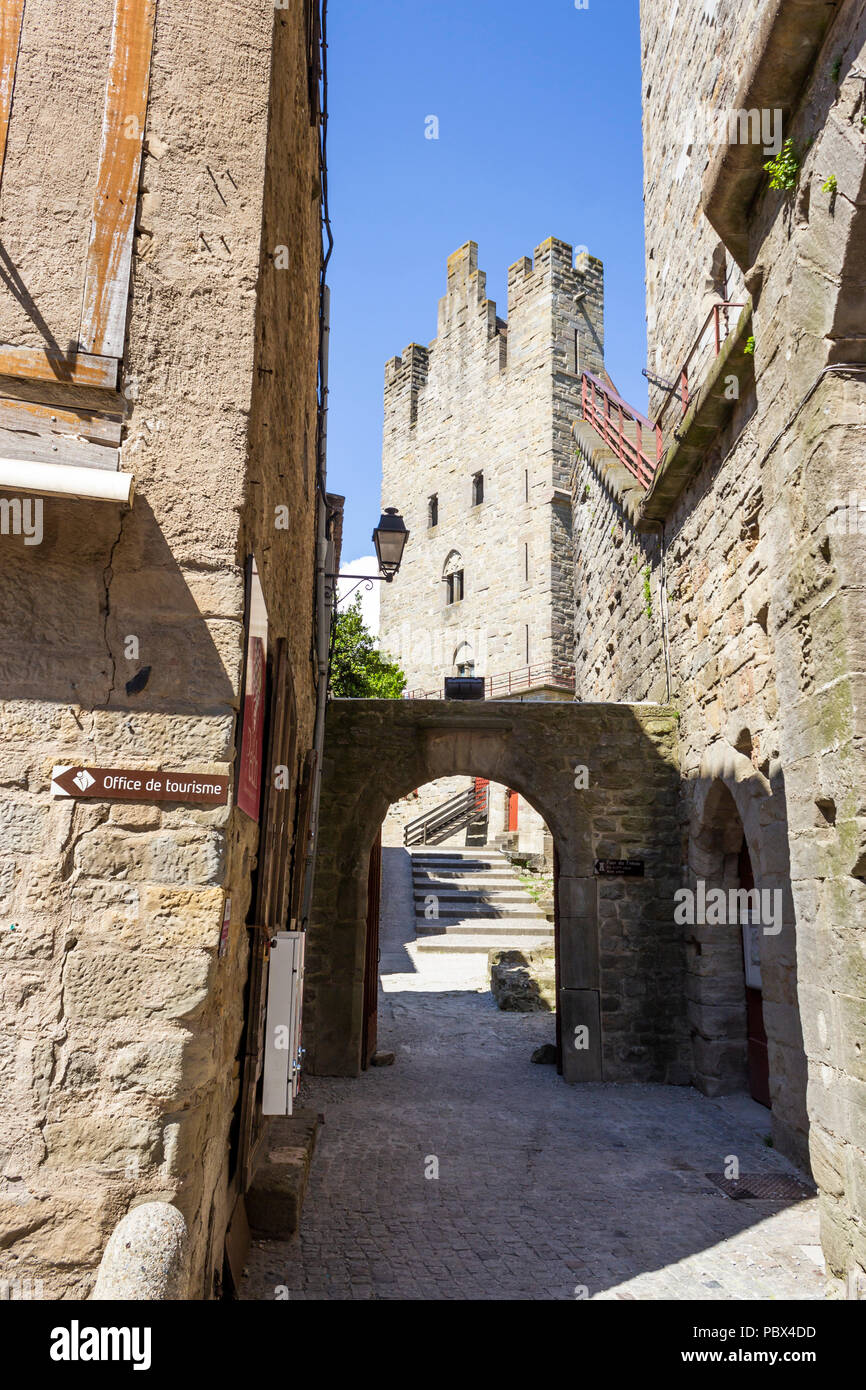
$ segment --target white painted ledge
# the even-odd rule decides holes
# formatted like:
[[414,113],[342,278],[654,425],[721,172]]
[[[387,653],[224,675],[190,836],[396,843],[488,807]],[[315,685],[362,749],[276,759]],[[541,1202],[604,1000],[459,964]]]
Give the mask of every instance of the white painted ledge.
[[134,492],[134,475],[99,468],[45,463],[12,459],[0,457],[0,488],[21,493],[36,493],[71,498],[101,500],[131,505]]

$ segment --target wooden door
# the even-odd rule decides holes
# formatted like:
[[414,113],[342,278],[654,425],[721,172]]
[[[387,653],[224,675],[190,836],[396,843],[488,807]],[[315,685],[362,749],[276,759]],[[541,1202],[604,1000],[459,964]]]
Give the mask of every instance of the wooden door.
[[267,991],[267,968],[270,938],[286,927],[290,890],[288,862],[291,851],[291,804],[297,781],[295,764],[297,731],[296,707],[286,641],[280,638],[272,660],[268,662],[266,748],[252,919],[248,923],[250,950],[244,1033],[241,1047],[242,1071],[237,1158],[240,1192],[246,1191],[254,1173],[257,1147],[265,1131],[260,1098]]
[[381,827],[371,850],[369,866],[367,902],[362,1048],[362,1068],[366,1069],[377,1048],[377,1017],[379,962],[379,931],[382,855]]
[[[747,1060],[749,1091],[753,1099],[770,1109],[769,1070],[767,1040],[763,1017],[761,976],[760,969],[760,939],[761,925],[759,920],[741,923],[744,968],[747,1022]],[[751,890],[755,887],[750,855],[744,839],[738,863],[740,888]]]
[[508,789],[508,831],[518,831],[518,793]]

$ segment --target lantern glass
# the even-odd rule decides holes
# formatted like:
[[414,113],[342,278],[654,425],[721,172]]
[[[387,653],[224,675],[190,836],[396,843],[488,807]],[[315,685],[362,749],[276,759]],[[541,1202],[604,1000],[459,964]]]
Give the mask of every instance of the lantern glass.
[[386,508],[381,517],[379,524],[372,534],[380,570],[389,580],[399,570],[408,535],[403,519],[396,508]]

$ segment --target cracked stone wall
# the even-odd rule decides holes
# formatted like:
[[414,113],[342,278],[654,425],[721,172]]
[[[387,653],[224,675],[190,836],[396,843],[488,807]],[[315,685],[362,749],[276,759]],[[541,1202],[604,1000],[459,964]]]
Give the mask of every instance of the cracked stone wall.
[[[726,418],[665,511],[662,534],[634,529],[624,493],[581,443],[574,478],[578,689],[587,698],[658,699],[670,664],[671,698],[680,710],[684,882],[712,878],[725,846],[710,847],[719,787],[728,788],[749,848],[757,884],[783,892],[782,933],[761,938],[761,964],[775,1142],[812,1169],[821,1189],[823,1247],[835,1275],[866,1266],[866,1079],[861,1054],[866,1015],[864,908],[866,901],[863,727],[864,534],[863,447],[866,424],[866,309],[864,303],[866,152],[863,141],[866,21],[858,4],[841,4],[781,135],[793,138],[799,161],[794,189],[771,190],[765,177],[736,214],[747,232],[748,255],[738,264],[702,211],[702,182],[712,152],[694,119],[696,109],[730,106],[755,54],[756,23],[770,21],[770,3],[685,0],[666,9],[644,0],[642,22],[649,367],[671,378],[698,334],[712,297],[753,298],[754,373],[739,371]],[[695,1081],[711,1093],[743,1084],[744,1043],[724,973],[713,975],[714,934],[708,926],[689,942],[689,1004]],[[782,17],[801,25],[795,42],[808,42],[815,17],[783,2]],[[713,360],[699,351],[690,387],[699,387]],[[679,412],[666,421],[666,444]]]
[[[230,1128],[238,1094],[251,876],[258,829],[237,809],[54,801],[48,792],[53,763],[233,772],[242,665],[245,562],[255,553],[269,612],[269,639],[287,638],[297,706],[299,760],[311,744],[315,691],[311,664],[315,514],[316,357],[318,336],[319,198],[316,131],[310,118],[303,8],[221,6],[204,12],[178,0],[159,0],[123,375],[123,468],[136,476],[134,506],[45,498],[43,543],[0,536],[5,598],[0,665],[0,1077],[5,1098],[0,1133],[0,1275],[43,1280],[46,1297],[85,1297],[111,1228],[133,1203],[168,1199],[184,1211],[191,1233],[191,1297],[208,1296],[222,1267],[223,1234],[234,1196],[229,1184]],[[39,342],[38,318],[65,347],[79,309],[110,39],[109,3],[68,5],[61,34],[52,5],[28,0],[0,210],[3,249],[19,266],[35,307],[29,313],[5,291],[0,298],[0,341]],[[232,898],[228,951],[217,955],[226,898]]]

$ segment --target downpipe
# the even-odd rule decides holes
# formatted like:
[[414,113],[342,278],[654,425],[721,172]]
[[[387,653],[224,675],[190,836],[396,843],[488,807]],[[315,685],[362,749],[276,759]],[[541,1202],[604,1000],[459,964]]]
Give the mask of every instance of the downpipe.
[[321,338],[321,419],[319,435],[316,568],[316,648],[317,694],[313,747],[316,755],[313,779],[307,869],[301,912],[301,926],[306,929],[311,909],[318,844],[319,815],[329,674],[331,627],[335,581],[328,581],[328,573],[335,569],[332,562],[333,546],[328,536],[328,511],[326,489],[329,333],[330,323],[330,291],[326,285],[323,290],[323,316]]

